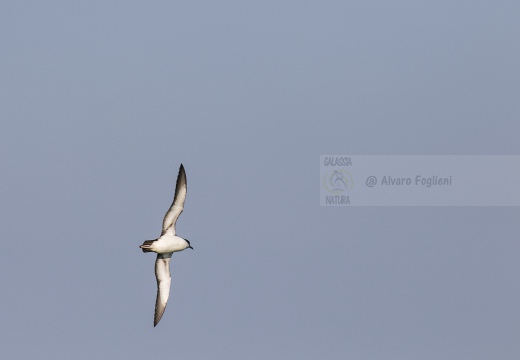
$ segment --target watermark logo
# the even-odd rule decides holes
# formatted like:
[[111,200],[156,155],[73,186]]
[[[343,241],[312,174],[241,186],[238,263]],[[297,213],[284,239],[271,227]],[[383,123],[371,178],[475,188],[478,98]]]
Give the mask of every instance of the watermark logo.
[[323,186],[330,194],[337,195],[342,195],[353,188],[353,180],[352,176],[349,172],[344,169],[334,169],[324,174],[322,181]]
[[[322,155],[320,159],[320,205],[325,206],[520,206],[520,155]],[[498,187],[497,179],[501,180]]]

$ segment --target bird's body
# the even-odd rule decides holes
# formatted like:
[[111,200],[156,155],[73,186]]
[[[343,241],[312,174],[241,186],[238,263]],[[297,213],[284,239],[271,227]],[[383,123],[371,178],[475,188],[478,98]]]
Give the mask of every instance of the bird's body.
[[181,251],[189,247],[188,242],[184,239],[178,236],[166,233],[159,238],[155,240],[150,240],[146,241],[141,247],[143,250],[143,252],[155,252],[159,254],[167,253],[171,253]]
[[177,180],[174,200],[170,208],[164,216],[162,233],[159,238],[152,240],[146,240],[140,247],[143,252],[153,252],[157,253],[157,257],[155,265],[155,272],[157,283],[157,293],[154,318],[154,327],[158,324],[165,310],[169,296],[170,290],[171,278],[169,266],[170,259],[173,253],[189,248],[193,249],[188,240],[176,235],[175,225],[178,218],[183,211],[187,190],[187,184],[185,170],[181,163]]

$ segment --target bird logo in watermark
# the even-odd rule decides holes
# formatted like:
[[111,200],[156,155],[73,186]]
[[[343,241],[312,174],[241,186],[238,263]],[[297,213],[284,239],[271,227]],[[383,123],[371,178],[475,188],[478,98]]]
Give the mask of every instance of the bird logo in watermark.
[[329,193],[334,194],[341,194],[347,191],[352,189],[353,183],[353,179],[351,174],[347,171],[343,169],[339,169],[337,170],[333,170],[325,175],[322,181],[324,187]]

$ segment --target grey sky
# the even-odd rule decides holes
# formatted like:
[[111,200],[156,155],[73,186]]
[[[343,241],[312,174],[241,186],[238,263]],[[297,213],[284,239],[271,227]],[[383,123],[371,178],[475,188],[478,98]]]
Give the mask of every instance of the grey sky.
[[[335,1],[223,1],[190,2],[4,1],[0,4],[0,149],[1,282],[0,357],[8,359],[106,359],[111,358],[140,359],[159,356],[157,347],[166,345],[167,357],[187,359],[516,359],[520,354],[518,324],[520,320],[519,258],[520,210],[516,207],[385,207],[347,208],[319,206],[319,155],[331,154],[520,154],[520,46],[519,3],[515,1],[357,2]],[[137,245],[160,234],[161,219],[170,204],[180,163],[185,165],[189,185],[185,209],[177,224],[178,234],[189,239],[196,250],[175,254],[172,259],[172,290],[169,305],[159,326],[153,329],[153,310],[155,299],[154,256],[142,253]]]

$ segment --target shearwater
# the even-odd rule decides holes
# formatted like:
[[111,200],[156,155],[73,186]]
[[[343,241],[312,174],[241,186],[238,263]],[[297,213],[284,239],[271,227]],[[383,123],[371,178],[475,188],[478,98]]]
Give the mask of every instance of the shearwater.
[[154,327],[158,324],[162,317],[166,307],[170,291],[171,278],[169,266],[171,256],[175,252],[181,251],[187,248],[193,249],[188,240],[176,235],[175,225],[178,218],[183,210],[187,192],[187,187],[186,174],[183,166],[181,163],[177,179],[175,193],[173,202],[169,209],[164,216],[161,236],[157,239],[144,241],[140,247],[143,252],[153,252],[157,253],[157,258],[155,264],[155,272],[157,283],[157,293],[154,317]]

